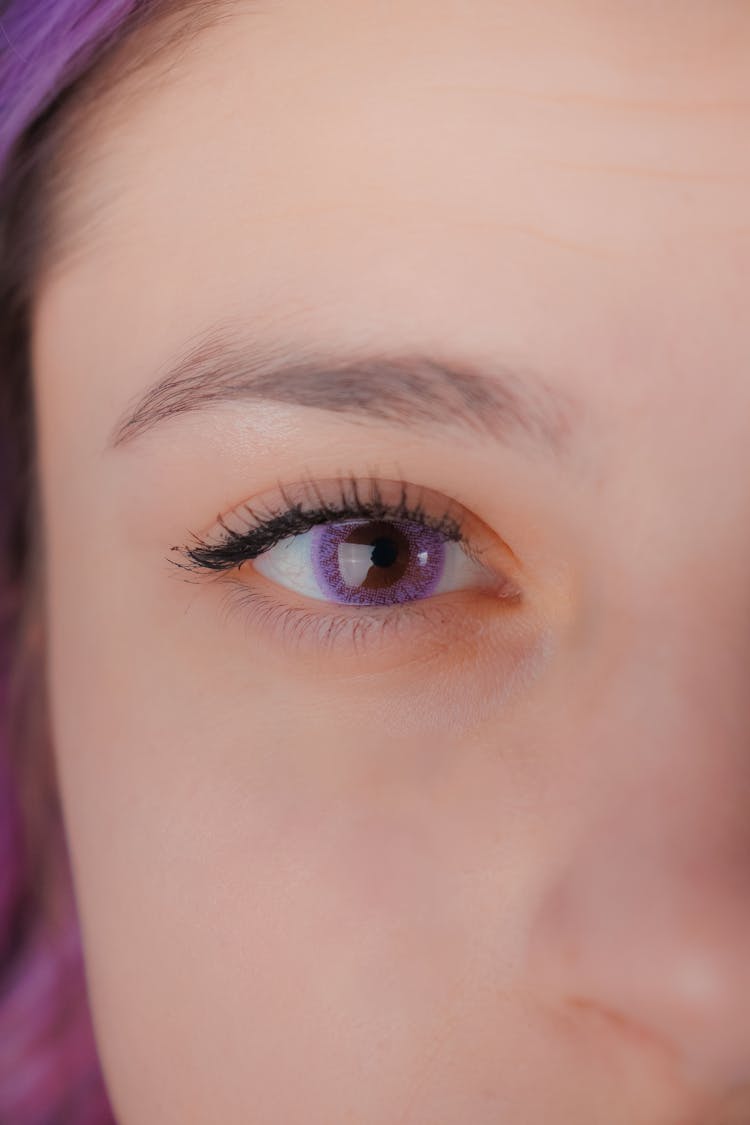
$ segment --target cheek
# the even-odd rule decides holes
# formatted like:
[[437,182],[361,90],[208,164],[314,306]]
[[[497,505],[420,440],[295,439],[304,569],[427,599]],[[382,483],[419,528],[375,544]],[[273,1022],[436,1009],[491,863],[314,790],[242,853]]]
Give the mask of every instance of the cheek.
[[[103,732],[97,742],[62,746],[73,791],[70,813],[93,1006],[105,1069],[123,1122],[247,1121],[247,1107],[256,1106],[259,1121],[335,1121],[341,1098],[356,1100],[364,1087],[375,1120],[392,1120],[392,1104],[399,1104],[467,958],[468,920],[477,912],[462,893],[455,869],[466,857],[442,838],[413,794],[399,803],[387,779],[377,795],[367,795],[355,781],[333,777],[321,754],[317,772],[309,764],[317,744],[298,730],[295,744],[265,728],[257,746],[237,729],[225,728],[207,745],[191,736],[188,723],[175,724],[169,743],[150,736],[148,722]],[[106,757],[83,784],[73,757],[91,762]],[[289,1081],[302,1065],[315,1081]],[[351,753],[372,755],[374,746],[350,744]]]
[[[361,719],[344,690],[327,696],[299,684],[292,700],[285,681],[259,661],[222,660],[179,633],[192,619],[166,599],[153,603],[133,557],[121,571],[115,557],[76,561],[58,554],[50,583],[50,664],[55,740],[80,905],[93,1008],[105,1071],[123,1123],[246,1122],[248,1106],[257,1106],[259,1120],[336,1121],[343,1097],[356,1104],[365,1087],[374,1121],[393,1120],[449,1006],[470,1007],[482,989],[464,978],[477,937],[494,930],[487,963],[512,964],[529,884],[530,852],[506,786],[502,840],[498,835],[497,764],[491,769],[468,743],[434,735],[429,741]],[[470,875],[476,855],[496,855],[501,847],[514,861],[500,880]],[[510,1031],[495,1006],[481,1015],[488,1047]],[[289,1082],[303,1062],[313,1084]],[[463,1049],[476,1040],[477,1029],[468,1016]]]

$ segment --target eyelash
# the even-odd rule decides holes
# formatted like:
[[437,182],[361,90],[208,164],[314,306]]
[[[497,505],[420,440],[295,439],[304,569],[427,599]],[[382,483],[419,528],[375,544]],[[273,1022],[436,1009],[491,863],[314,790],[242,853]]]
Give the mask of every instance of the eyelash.
[[336,483],[340,490],[338,503],[331,504],[325,501],[312,481],[309,485],[317,497],[317,506],[307,508],[302,501],[294,501],[280,488],[285,507],[259,515],[248,505],[241,507],[236,514],[250,518],[249,526],[242,532],[230,527],[221,516],[217,522],[224,532],[224,538],[213,544],[202,537],[194,534],[195,546],[174,548],[187,561],[177,564],[192,570],[215,572],[229,571],[257,558],[290,537],[303,534],[316,526],[356,518],[378,520],[407,520],[442,534],[446,540],[460,543],[471,557],[475,557],[471,547],[463,534],[461,521],[448,510],[437,519],[425,510],[421,497],[410,501],[407,483],[399,481],[400,495],[396,503],[384,502],[377,480],[366,482],[372,491],[369,499],[360,495],[360,483],[355,476]]

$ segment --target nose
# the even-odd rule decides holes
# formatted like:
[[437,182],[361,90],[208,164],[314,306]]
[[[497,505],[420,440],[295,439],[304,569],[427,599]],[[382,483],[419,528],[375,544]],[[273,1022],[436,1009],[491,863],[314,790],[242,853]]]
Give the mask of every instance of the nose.
[[663,616],[658,629],[637,621],[623,628],[580,669],[581,681],[573,690],[568,683],[558,729],[561,754],[550,790],[557,804],[555,856],[540,894],[528,944],[533,985],[580,1014],[597,1013],[640,1045],[665,1047],[687,1081],[719,1097],[750,1082],[750,622],[738,622],[736,613],[710,625],[699,622],[694,605]]

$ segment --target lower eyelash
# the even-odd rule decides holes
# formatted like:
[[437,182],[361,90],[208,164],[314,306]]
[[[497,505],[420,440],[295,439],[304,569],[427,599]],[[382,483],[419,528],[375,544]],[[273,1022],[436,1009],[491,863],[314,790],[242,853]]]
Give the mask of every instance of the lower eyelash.
[[[226,620],[239,609],[246,614],[247,625],[271,629],[287,644],[300,645],[311,642],[317,649],[333,648],[341,644],[346,645],[356,655],[361,655],[375,639],[382,642],[387,634],[396,639],[400,631],[414,623],[415,618],[424,620],[429,613],[418,601],[365,612],[360,608],[350,613],[321,613],[312,611],[302,606],[283,605],[259,590],[248,586],[239,580],[231,579],[223,599],[223,611]],[[433,604],[429,612],[434,617],[436,608]]]

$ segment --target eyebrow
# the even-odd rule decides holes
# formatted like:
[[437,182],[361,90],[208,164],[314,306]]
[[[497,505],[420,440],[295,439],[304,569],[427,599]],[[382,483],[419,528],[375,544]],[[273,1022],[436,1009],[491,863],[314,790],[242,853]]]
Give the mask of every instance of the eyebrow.
[[447,427],[506,441],[529,440],[557,454],[562,450],[573,422],[574,404],[565,391],[550,387],[539,373],[499,364],[478,364],[463,360],[453,361],[416,351],[400,352],[369,351],[352,353],[266,345],[244,339],[242,335],[220,326],[197,337],[174,360],[163,367],[155,382],[129,407],[112,432],[109,443],[113,448],[124,445],[170,418],[237,401],[260,401],[290,404],[413,429]]

